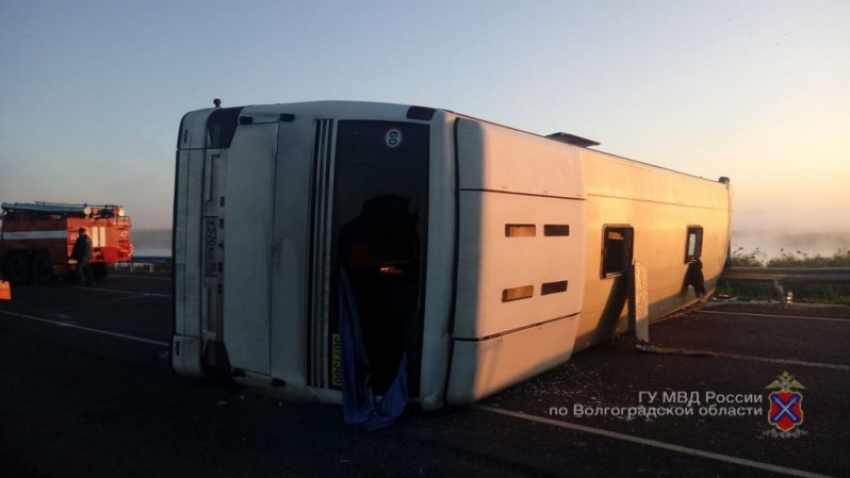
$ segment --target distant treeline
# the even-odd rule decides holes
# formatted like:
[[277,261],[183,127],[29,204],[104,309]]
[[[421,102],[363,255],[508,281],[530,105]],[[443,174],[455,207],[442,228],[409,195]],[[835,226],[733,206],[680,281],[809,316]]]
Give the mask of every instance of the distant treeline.
[[[850,267],[850,250],[841,249],[831,256],[824,256],[819,254],[811,255],[801,251],[789,252],[782,250],[778,256],[768,259],[763,259],[764,255],[757,249],[751,252],[744,252],[739,249],[731,255],[730,265],[734,267],[820,268],[835,267]],[[793,301],[798,302],[843,304],[850,305],[850,283],[819,283],[784,281],[783,285],[786,291],[793,293]],[[757,300],[777,299],[777,291],[772,281],[737,281],[721,280],[718,285],[718,293],[743,298]]]
[[765,254],[761,253],[759,249],[757,248],[750,252],[746,252],[740,249],[732,253],[730,259],[730,265],[736,267],[794,267],[807,268],[830,267],[850,267],[850,249],[840,249],[831,256],[825,256],[818,254],[811,255],[801,251],[789,252],[782,249],[779,255],[771,258],[765,258]]

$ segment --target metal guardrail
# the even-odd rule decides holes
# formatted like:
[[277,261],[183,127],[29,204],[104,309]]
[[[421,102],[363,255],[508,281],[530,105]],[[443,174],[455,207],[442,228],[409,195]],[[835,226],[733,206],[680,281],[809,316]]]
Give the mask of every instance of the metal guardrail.
[[137,264],[168,264],[172,263],[172,256],[133,256],[130,262]]
[[721,279],[734,280],[763,280],[809,282],[850,282],[850,268],[779,268],[757,267],[728,267],[722,272]]
[[172,256],[133,256],[130,261],[120,262],[116,263],[116,267],[123,269],[129,269],[130,272],[134,272],[137,269],[151,273],[154,273],[157,265],[172,264]]
[[850,268],[779,268],[757,267],[728,267],[722,272],[721,279],[730,280],[753,280],[772,281],[780,302],[789,303],[793,301],[793,292],[786,293],[784,282],[850,282]]

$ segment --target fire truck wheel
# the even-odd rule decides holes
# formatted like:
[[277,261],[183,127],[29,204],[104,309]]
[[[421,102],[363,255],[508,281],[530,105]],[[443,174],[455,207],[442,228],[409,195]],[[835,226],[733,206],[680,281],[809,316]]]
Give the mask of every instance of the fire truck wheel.
[[105,264],[103,263],[96,263],[92,264],[92,268],[95,282],[102,282],[109,272]]
[[14,253],[9,259],[7,268],[8,278],[10,282],[17,283],[22,283],[29,282],[31,270],[29,255],[25,253]]
[[52,263],[49,256],[47,254],[43,253],[36,256],[33,261],[32,268],[32,276],[34,281],[39,284],[46,284],[51,282],[53,278],[53,270]]

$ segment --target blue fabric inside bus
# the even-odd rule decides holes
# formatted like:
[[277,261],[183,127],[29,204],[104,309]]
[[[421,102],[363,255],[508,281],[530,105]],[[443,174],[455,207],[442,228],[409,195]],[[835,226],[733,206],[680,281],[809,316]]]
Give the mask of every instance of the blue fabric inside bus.
[[407,385],[406,354],[402,355],[398,371],[393,382],[382,398],[376,399],[368,385],[370,374],[370,366],[363,340],[355,297],[344,267],[340,267],[339,305],[339,323],[341,339],[343,411],[345,424],[357,425],[368,431],[376,430],[392,424],[405,410],[408,398]]

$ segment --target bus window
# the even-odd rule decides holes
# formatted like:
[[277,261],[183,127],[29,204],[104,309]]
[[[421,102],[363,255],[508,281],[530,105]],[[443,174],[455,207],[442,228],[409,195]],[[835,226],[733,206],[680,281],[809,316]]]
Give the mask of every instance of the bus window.
[[602,278],[608,278],[622,275],[631,264],[633,228],[626,226],[606,226],[604,230],[602,260]]
[[544,236],[570,236],[570,225],[552,225],[548,224],[544,226]]
[[511,224],[505,224],[505,237],[536,237],[536,226],[532,224],[531,225]]
[[685,263],[688,263],[696,261],[701,259],[703,236],[703,228],[700,226],[688,226],[687,239]]

